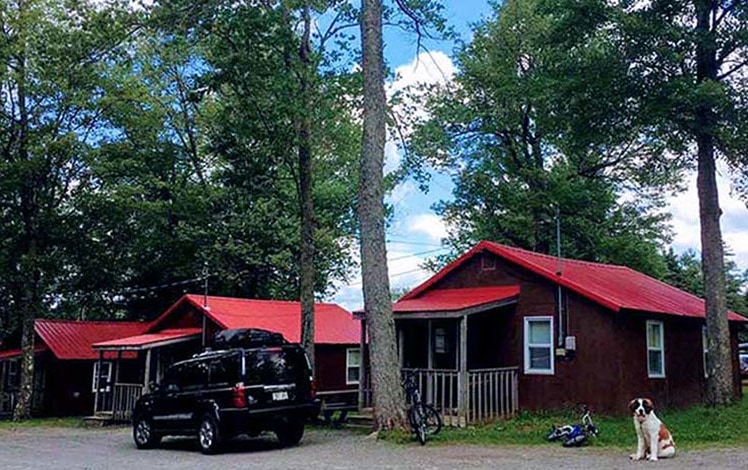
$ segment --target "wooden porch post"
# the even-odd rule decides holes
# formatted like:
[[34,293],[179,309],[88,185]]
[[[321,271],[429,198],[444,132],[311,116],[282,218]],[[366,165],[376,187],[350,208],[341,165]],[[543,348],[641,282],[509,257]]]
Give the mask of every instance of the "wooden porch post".
[[96,369],[96,374],[93,379],[94,383],[95,394],[94,405],[94,415],[96,415],[98,411],[99,396],[100,388],[100,382],[101,370],[103,359],[103,350],[99,350],[99,352]]
[[432,335],[433,333],[432,324],[432,320],[428,318],[427,323],[427,329],[428,345],[427,368],[429,370],[433,369],[433,339]]
[[120,403],[121,399],[118,396],[118,389],[117,384],[119,383],[120,365],[122,357],[122,350],[118,348],[116,362],[115,364],[114,379],[111,385],[112,395],[112,399],[113,403],[112,406],[113,416],[117,419],[121,419],[126,411],[124,403]]
[[360,321],[360,359],[361,361],[359,374],[358,397],[358,410],[361,411],[366,407],[366,394],[367,374],[368,356],[366,353],[366,320],[362,318]]
[[460,319],[460,333],[459,337],[460,341],[459,358],[458,391],[459,426],[467,425],[469,412],[468,393],[469,384],[468,383],[467,360],[467,315],[463,315]]
[[122,357],[122,351],[120,348],[117,353],[117,362],[116,360],[114,379],[113,385],[115,385],[119,382],[120,364]]
[[150,393],[150,383],[151,359],[152,349],[148,348],[146,351],[145,361],[144,376],[144,382],[143,387],[144,393]]
[[399,329],[396,321],[396,328],[398,340],[398,352],[399,366],[401,370],[404,366],[404,332],[401,326]]
[[6,375],[6,370],[8,361],[4,360],[0,362],[0,400],[2,399],[2,395],[5,391]]

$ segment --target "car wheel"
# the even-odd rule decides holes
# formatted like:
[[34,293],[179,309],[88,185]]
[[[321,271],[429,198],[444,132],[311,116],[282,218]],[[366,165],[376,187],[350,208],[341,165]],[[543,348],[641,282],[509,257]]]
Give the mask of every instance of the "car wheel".
[[302,420],[296,419],[280,424],[276,431],[276,433],[278,440],[283,447],[289,447],[297,445],[300,441],[304,432],[304,421]]
[[201,420],[198,430],[198,442],[202,453],[207,454],[213,454],[219,451],[221,444],[221,435],[218,424],[214,416],[207,414]]
[[137,448],[140,449],[148,449],[156,447],[160,442],[161,436],[156,433],[153,428],[152,420],[148,417],[140,416],[135,419],[133,425],[133,438]]

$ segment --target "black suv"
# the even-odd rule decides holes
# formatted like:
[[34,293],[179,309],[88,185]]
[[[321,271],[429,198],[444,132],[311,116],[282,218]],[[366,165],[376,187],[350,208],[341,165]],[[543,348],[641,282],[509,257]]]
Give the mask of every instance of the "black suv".
[[201,452],[208,454],[217,452],[228,438],[241,434],[256,436],[265,430],[274,431],[283,447],[296,445],[302,437],[306,420],[318,414],[319,405],[315,398],[315,387],[308,358],[299,345],[287,343],[280,334],[256,329],[224,330],[216,335],[211,349],[190,359],[176,363],[168,368],[160,385],[151,393],[141,396],[133,409],[133,436],[136,446],[141,449],[156,447],[164,435],[197,435]]

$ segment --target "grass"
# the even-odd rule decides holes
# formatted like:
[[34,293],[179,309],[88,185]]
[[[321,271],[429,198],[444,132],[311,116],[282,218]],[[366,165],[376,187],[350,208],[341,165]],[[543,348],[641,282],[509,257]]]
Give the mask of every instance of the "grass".
[[39,418],[19,422],[15,422],[8,420],[0,421],[0,430],[6,430],[20,428],[49,427],[82,427],[83,425],[81,418]]
[[[672,433],[679,449],[698,449],[720,447],[748,447],[748,397],[744,397],[738,404],[726,407],[716,407],[696,406],[686,410],[658,412],[658,416],[664,421]],[[439,435],[430,436],[430,442],[448,444],[501,445],[537,445],[560,446],[559,442],[551,443],[547,442],[545,437],[552,424],[574,424],[582,417],[580,413],[570,410],[565,412],[531,413],[520,413],[517,417],[488,425],[459,428],[444,428]],[[632,448],[636,446],[636,437],[631,417],[613,417],[593,415],[593,420],[600,431],[599,435],[591,440],[593,446],[609,448]],[[412,434],[400,431],[394,431],[381,436],[386,440],[400,443],[413,442]]]

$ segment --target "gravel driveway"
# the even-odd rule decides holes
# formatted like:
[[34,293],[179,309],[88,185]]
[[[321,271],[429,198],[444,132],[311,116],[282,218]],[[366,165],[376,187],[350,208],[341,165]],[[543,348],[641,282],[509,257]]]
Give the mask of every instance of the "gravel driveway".
[[195,440],[183,439],[166,440],[161,449],[139,452],[133,445],[129,428],[88,429],[84,428],[34,428],[0,432],[0,468],[5,470],[28,469],[146,469],[172,468],[205,470],[211,468],[230,469],[447,469],[464,468],[557,469],[635,469],[650,468],[683,470],[693,468],[748,469],[748,448],[682,452],[673,459],[657,462],[630,462],[626,453],[591,447],[571,449],[548,445],[535,447],[493,447],[454,445],[399,445],[378,441],[347,431],[308,430],[301,444],[296,448],[280,449],[272,437],[235,441],[226,453],[214,456],[204,456],[198,452]]

